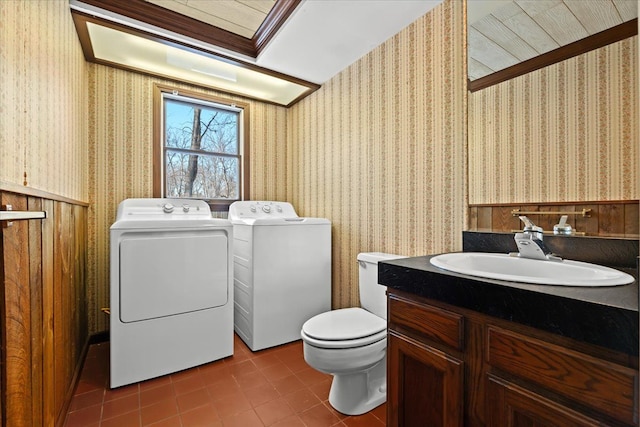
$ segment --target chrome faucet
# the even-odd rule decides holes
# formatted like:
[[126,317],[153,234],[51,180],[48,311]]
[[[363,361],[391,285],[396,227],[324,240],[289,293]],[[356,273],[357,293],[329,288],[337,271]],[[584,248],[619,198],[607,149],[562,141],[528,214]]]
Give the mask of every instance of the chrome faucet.
[[525,216],[519,216],[520,220],[524,223],[523,231],[515,234],[514,238],[519,251],[519,253],[515,253],[511,255],[522,257],[541,260],[545,260],[562,261],[562,258],[555,256],[546,246],[543,241],[543,229],[540,227],[535,225],[530,219]]

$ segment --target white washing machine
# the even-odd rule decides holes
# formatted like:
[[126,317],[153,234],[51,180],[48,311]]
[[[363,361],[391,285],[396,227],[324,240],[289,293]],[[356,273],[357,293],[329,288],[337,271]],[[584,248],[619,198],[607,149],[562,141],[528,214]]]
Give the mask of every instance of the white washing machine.
[[116,220],[110,230],[110,298],[110,386],[114,388],[175,372],[233,355],[233,271],[232,258],[233,228],[228,220],[212,218],[209,207],[204,201],[169,199],[128,199],[119,204]]
[[234,290],[235,306],[234,319],[235,331],[253,351],[275,346],[300,339],[300,331],[304,322],[314,316],[331,309],[331,224],[328,219],[298,217],[291,203],[270,201],[239,201],[230,205],[229,216],[234,228]]

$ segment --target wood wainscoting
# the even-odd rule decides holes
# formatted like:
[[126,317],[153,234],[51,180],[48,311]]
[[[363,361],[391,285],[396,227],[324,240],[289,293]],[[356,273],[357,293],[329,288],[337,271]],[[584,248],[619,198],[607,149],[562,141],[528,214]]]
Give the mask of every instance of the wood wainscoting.
[[3,426],[62,426],[87,347],[88,335],[86,292],[87,236],[87,207],[85,203],[0,191],[0,205],[12,205],[13,210],[47,211],[47,218],[43,220],[27,220],[15,221],[9,226],[2,223],[0,244],[0,336],[1,391],[0,402]]
[[[512,215],[513,210],[518,209],[522,212],[540,212],[541,214],[526,215],[546,232],[552,232],[554,225],[558,223],[561,215],[553,212],[576,212],[576,215],[569,215],[568,222],[577,233],[589,235],[609,236],[638,238],[640,221],[638,200],[631,200],[627,201],[570,202],[526,204],[469,205],[469,230],[483,230],[499,232],[511,232],[522,229],[523,225],[517,216]],[[586,217],[580,214],[583,209],[590,210]]]

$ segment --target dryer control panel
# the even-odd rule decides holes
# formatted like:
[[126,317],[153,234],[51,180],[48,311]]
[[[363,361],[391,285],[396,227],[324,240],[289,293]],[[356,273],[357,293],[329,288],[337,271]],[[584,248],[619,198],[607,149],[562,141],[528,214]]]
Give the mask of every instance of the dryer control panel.
[[119,205],[116,217],[116,221],[169,218],[194,219],[210,219],[211,215],[209,207],[203,200],[188,199],[154,198],[146,199],[129,199],[125,200]]
[[229,213],[229,219],[250,219],[273,218],[296,218],[298,217],[292,205],[288,202],[268,201],[239,201],[234,203],[230,206]]

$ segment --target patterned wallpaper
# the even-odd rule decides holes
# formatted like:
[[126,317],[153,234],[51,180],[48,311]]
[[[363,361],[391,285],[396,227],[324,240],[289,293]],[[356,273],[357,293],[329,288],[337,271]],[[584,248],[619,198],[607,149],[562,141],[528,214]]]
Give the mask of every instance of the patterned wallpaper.
[[469,94],[469,204],[481,204],[576,201],[631,200],[640,198],[638,162],[638,49],[636,36],[491,87]]
[[[385,251],[409,256],[461,249],[461,232],[466,222],[466,197],[473,203],[487,203],[638,199],[638,120],[637,37],[469,95],[471,185],[467,187],[466,80],[464,1],[448,0],[327,82],[322,88],[289,110],[249,100],[251,128],[251,198],[291,201],[302,216],[328,217],[333,223],[333,278],[334,308],[358,305],[356,253],[363,251]],[[90,333],[108,330],[108,318],[98,310],[109,305],[108,238],[118,203],[128,197],[151,197],[152,111],[153,83],[172,83],[84,62],[66,0],[37,1],[1,0],[0,5],[0,113],[0,184],[22,185],[26,170],[28,186],[90,203],[88,231],[89,241],[88,289]]]
[[89,325],[91,333],[108,329],[108,317],[100,313],[100,308],[109,306],[109,228],[114,221],[117,207],[123,199],[137,197],[152,197],[153,92],[154,82],[208,93],[222,97],[241,100],[249,103],[250,130],[250,194],[253,199],[287,200],[288,169],[284,166],[288,154],[286,140],[286,108],[229,96],[213,91],[207,91],[142,75],[94,64],[88,64],[89,86],[89,179],[90,208],[88,229],[89,247],[88,276]]
[[464,3],[457,0],[448,0],[324,84],[322,88],[288,110],[288,140],[290,156],[287,160],[291,175],[291,200],[300,215],[330,218],[333,226],[333,304],[335,308],[359,305],[357,253],[364,251],[380,251],[410,256],[448,251],[461,250],[461,232],[466,221],[466,80]]
[[0,86],[0,185],[23,186],[26,177],[27,186],[36,189],[84,202],[88,200],[87,175],[87,125],[86,100],[87,88],[86,65],[70,15],[67,0],[43,1],[1,0],[0,5],[0,75],[2,79]]
[[[327,217],[333,222],[334,255],[334,306],[339,307],[358,305],[356,254],[361,251],[383,251],[411,255],[460,249],[460,233],[465,222],[465,33],[462,2],[449,0],[332,79],[319,91],[290,110],[250,100],[251,139],[251,198],[292,201],[301,215]],[[147,197],[152,195],[152,106],[153,82],[171,84],[154,78],[84,62],[66,1],[24,1],[0,0],[1,19],[0,68],[4,80],[0,90],[2,114],[0,180],[21,186],[25,169],[29,185],[55,194],[89,202],[88,307],[90,333],[108,330],[108,317],[100,313],[100,308],[109,306],[109,232],[119,201],[129,197]]]

